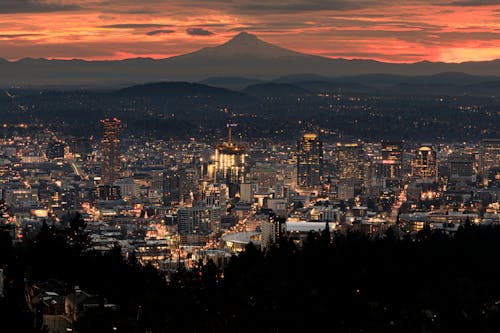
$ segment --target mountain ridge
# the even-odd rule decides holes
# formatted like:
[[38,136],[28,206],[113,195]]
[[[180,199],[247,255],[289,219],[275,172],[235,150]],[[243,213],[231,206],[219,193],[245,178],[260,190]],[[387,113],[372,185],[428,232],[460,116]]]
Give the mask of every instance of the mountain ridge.
[[193,52],[168,58],[157,59],[147,58],[131,58],[120,60],[97,60],[91,61],[80,59],[64,60],[60,59],[26,58],[15,61],[0,61],[1,78],[0,85],[6,87],[14,85],[19,86],[103,86],[128,85],[159,81],[199,81],[212,77],[249,77],[260,80],[267,80],[300,73],[309,73],[315,75],[335,77],[376,74],[403,75],[431,75],[443,72],[461,72],[466,74],[500,76],[500,60],[477,62],[449,63],[424,61],[406,64],[381,62],[374,60],[350,60],[343,58],[329,58],[297,52],[264,41],[252,34],[242,32],[221,45],[203,48]]

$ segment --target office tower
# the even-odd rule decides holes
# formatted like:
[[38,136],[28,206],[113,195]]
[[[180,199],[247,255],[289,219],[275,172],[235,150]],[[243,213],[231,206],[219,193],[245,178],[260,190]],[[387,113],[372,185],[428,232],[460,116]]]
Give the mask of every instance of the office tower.
[[365,174],[367,166],[367,158],[362,145],[357,143],[338,143],[336,147],[335,155],[336,161],[336,167],[339,179],[342,180],[346,179],[362,181],[365,177]]
[[253,199],[256,192],[257,193],[258,188],[257,184],[249,183],[242,183],[240,189],[240,202],[249,203],[253,203]]
[[497,168],[500,167],[500,139],[483,139],[481,143],[480,150],[480,166],[479,170],[482,175],[485,176],[487,175],[489,170],[493,168]]
[[455,180],[462,181],[471,182],[475,181],[475,178],[473,165],[474,161],[472,155],[457,154],[453,154],[448,157],[448,162],[449,174],[450,180]]
[[183,201],[184,196],[186,189],[184,185],[185,181],[185,176],[183,170],[174,169],[170,169],[163,172],[163,203],[167,206],[174,205]]
[[239,190],[239,185],[244,181],[245,161],[245,147],[237,144],[232,141],[232,128],[236,126],[236,124],[227,124],[228,132],[228,141],[224,142],[216,147],[215,152],[216,174],[216,181],[229,185],[230,189],[230,196],[234,197]]
[[102,145],[102,179],[104,184],[112,185],[116,179],[120,170],[120,142],[121,122],[116,118],[100,120],[103,127],[103,135],[101,143]]
[[281,237],[283,237],[286,233],[286,218],[277,215],[272,212],[268,218],[268,219],[261,221],[261,250],[268,250],[271,246],[279,241]]
[[228,200],[229,196],[229,187],[225,184],[207,184],[202,190],[201,197],[202,201],[204,201],[206,205],[211,206],[225,206]]
[[318,185],[320,185],[323,160],[323,147],[322,143],[315,134],[304,134],[303,138],[297,142],[297,185],[303,187],[312,187]]
[[197,206],[192,207],[180,207],[178,211],[178,231],[181,238],[181,244],[200,245],[205,244],[213,233],[217,233],[220,229],[221,207]]
[[391,180],[400,179],[402,178],[403,160],[403,151],[401,142],[382,142],[381,148],[382,162],[382,170],[383,176]]
[[120,200],[121,198],[121,190],[120,186],[116,186],[107,184],[97,186],[95,192],[95,199],[98,200],[106,200],[104,201],[113,200]]
[[436,154],[436,152],[430,144],[424,144],[417,150],[415,158],[413,162],[413,177],[418,178],[423,182],[433,182],[437,181],[438,173]]

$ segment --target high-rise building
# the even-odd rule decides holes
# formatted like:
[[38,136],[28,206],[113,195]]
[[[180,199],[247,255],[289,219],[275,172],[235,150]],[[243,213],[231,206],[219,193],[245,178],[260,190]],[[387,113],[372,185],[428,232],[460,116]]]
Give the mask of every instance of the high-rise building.
[[106,200],[104,201],[113,200],[120,200],[121,198],[121,190],[120,186],[116,186],[107,184],[102,184],[104,185],[99,185],[95,190],[95,199],[98,200]]
[[320,186],[323,161],[323,144],[318,138],[316,134],[304,134],[303,138],[297,142],[297,185],[303,187],[312,187],[318,185]]
[[121,122],[116,118],[108,119],[100,120],[103,127],[103,135],[101,143],[102,145],[102,179],[104,184],[112,185],[117,178],[120,170],[120,144]]
[[336,146],[335,156],[337,173],[340,180],[344,180],[346,179],[362,181],[365,177],[367,166],[367,158],[362,144],[356,143],[338,143]]
[[277,215],[273,213],[271,213],[268,218],[268,219],[261,221],[261,250],[268,250],[271,246],[279,241],[281,237],[286,234],[286,218]]
[[480,152],[480,165],[479,172],[484,176],[488,175],[488,170],[500,167],[500,139],[485,139],[481,141]]
[[244,146],[239,145],[232,141],[232,137],[231,133],[232,129],[237,124],[228,124],[227,126],[229,134],[227,143],[226,141],[216,147],[215,152],[216,174],[216,178],[217,182],[225,183],[230,186],[230,196],[233,197],[239,189],[237,188],[244,180],[246,150]]
[[433,182],[437,181],[438,173],[437,160],[436,156],[436,152],[430,144],[424,144],[417,150],[415,158],[413,162],[413,177],[418,178],[424,182]]
[[165,170],[163,173],[163,201],[164,205],[168,206],[176,204],[183,201],[184,195],[186,193],[185,182],[185,175],[182,169],[180,170],[173,168],[174,169]]
[[454,180],[471,182],[475,181],[475,177],[473,165],[474,160],[472,155],[458,154],[453,154],[448,157],[448,161],[449,175],[450,180]]
[[382,164],[382,170],[383,176],[391,180],[397,179],[401,179],[402,175],[403,159],[403,151],[401,142],[387,142],[383,141],[381,146]]
[[209,239],[211,234],[219,231],[220,227],[221,210],[220,207],[202,206],[196,206],[192,207],[180,207],[178,211],[178,230],[183,244],[200,245],[206,243]]

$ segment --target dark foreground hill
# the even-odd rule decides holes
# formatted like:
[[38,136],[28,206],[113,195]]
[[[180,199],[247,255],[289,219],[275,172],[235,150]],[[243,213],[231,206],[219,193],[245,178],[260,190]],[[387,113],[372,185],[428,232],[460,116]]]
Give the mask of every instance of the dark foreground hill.
[[33,285],[42,285],[54,280],[65,287],[60,292],[70,292],[76,286],[117,306],[116,311],[100,307],[90,310],[74,324],[80,333],[116,331],[125,332],[303,332],[379,332],[418,333],[471,332],[487,333],[500,331],[500,287],[497,280],[500,273],[500,229],[496,227],[479,227],[465,224],[453,237],[437,231],[424,230],[415,235],[399,239],[392,229],[382,238],[370,239],[355,233],[331,235],[327,232],[310,234],[302,248],[297,248],[294,242],[284,239],[266,253],[248,245],[245,252],[231,258],[223,271],[211,261],[201,261],[191,270],[181,269],[178,273],[170,275],[169,282],[152,266],[141,267],[133,257],[123,260],[119,246],[104,254],[85,250],[85,235],[82,229],[56,230],[47,226],[33,239],[25,239],[21,245],[13,246],[7,234],[0,232],[0,265],[6,268],[5,297],[0,299],[3,328],[15,327],[17,332],[40,332],[33,329],[34,317],[26,302]]

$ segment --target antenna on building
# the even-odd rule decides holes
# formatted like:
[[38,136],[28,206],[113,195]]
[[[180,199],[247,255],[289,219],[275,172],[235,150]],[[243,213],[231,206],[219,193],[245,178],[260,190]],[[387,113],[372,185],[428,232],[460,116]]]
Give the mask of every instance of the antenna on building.
[[232,127],[236,127],[237,125],[237,123],[227,123],[226,125],[228,129],[228,143],[232,143]]

